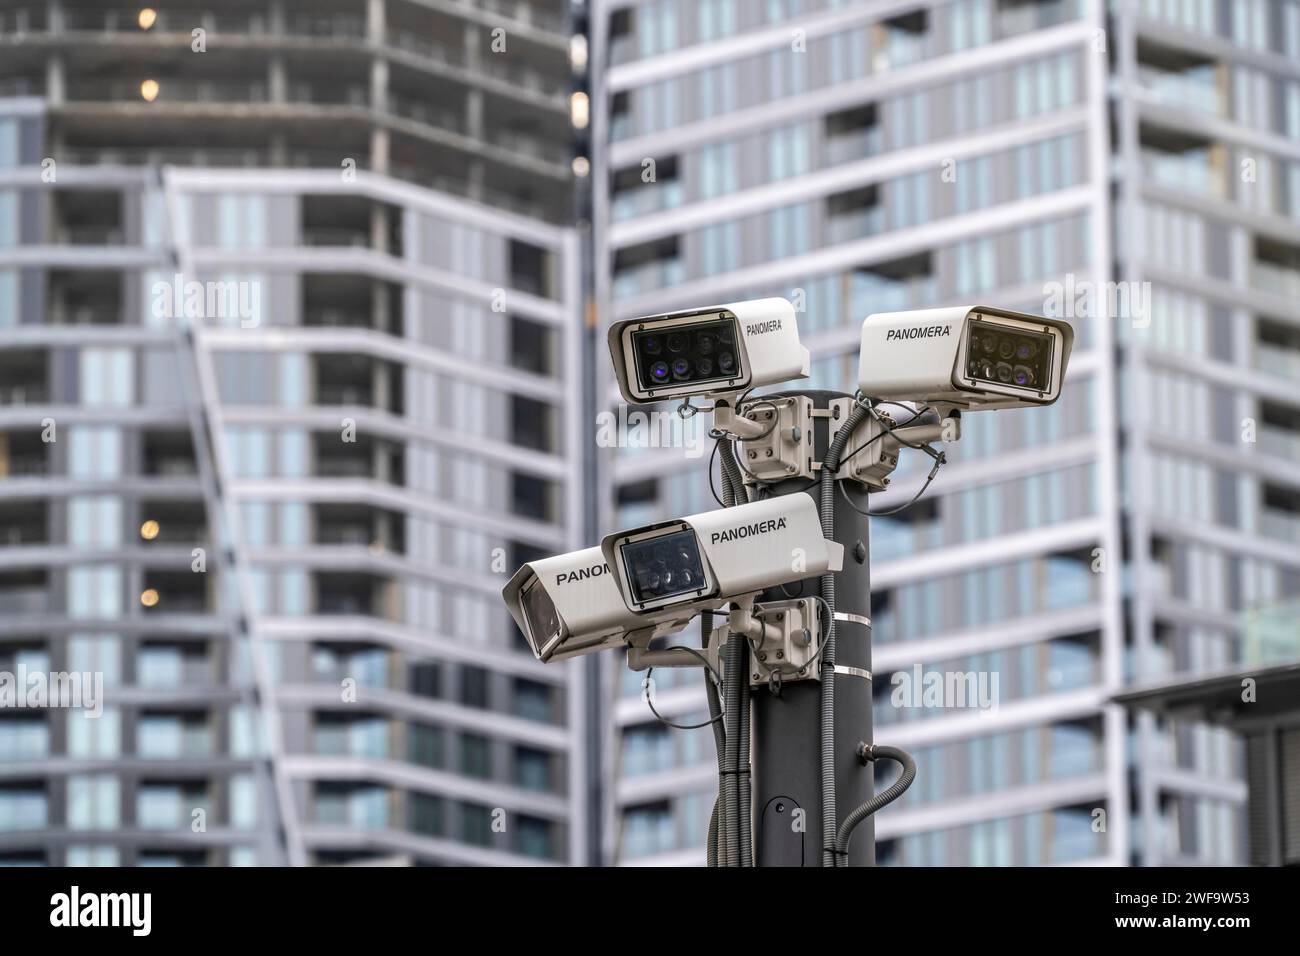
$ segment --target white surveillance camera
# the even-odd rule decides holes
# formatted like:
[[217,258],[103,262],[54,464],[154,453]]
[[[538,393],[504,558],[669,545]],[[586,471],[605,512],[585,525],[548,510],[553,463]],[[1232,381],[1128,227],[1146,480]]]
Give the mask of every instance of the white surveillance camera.
[[774,587],[842,569],[843,546],[824,538],[815,502],[807,493],[797,493],[707,512],[610,535],[603,539],[602,550],[627,607],[638,614],[670,617],[681,612],[720,607],[724,603]]
[[794,309],[788,300],[777,297],[721,305],[616,322],[609,328],[608,341],[620,392],[628,403],[643,404],[679,397],[723,395],[809,376],[810,351],[800,345]]
[[511,614],[537,658],[544,662],[556,661],[621,645],[634,639],[655,637],[679,630],[692,620],[692,614],[672,616],[650,621],[632,612],[623,600],[599,546],[526,563],[520,568],[503,589],[502,595]]
[[1075,335],[1067,322],[982,306],[972,306],[871,314],[863,323],[859,367],[859,390],[873,399],[907,400],[927,404],[937,409],[1000,409],[1050,404],[1058,399]]

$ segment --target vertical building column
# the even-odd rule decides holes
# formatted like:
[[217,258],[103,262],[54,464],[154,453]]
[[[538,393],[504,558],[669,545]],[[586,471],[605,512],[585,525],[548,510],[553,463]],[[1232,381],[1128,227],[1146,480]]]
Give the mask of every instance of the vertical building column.
[[369,97],[371,108],[377,112],[388,112],[389,63],[382,58],[377,56],[371,59],[370,76],[370,93]]
[[269,0],[268,11],[268,31],[273,36],[282,36],[286,31],[286,20],[284,11],[283,0]]
[[[478,142],[486,142],[484,97],[482,91],[476,88],[470,88],[465,98],[463,119],[465,135]],[[466,69],[471,72],[481,72],[484,54],[484,44],[490,40],[481,28],[473,24],[468,24],[464,31],[463,53]],[[469,180],[466,191],[467,198],[478,200],[482,198],[484,174],[483,162],[478,159],[472,159],[469,165]]]
[[367,0],[366,11],[366,40],[373,45],[382,43],[386,34],[386,9],[385,0]]
[[[64,102],[66,97],[64,68],[62,53],[52,51],[46,59],[45,96],[50,106],[58,105]],[[63,0],[48,0],[47,14],[50,33],[58,37],[64,32],[65,24]]]
[[[370,104],[373,111],[381,114],[389,111],[389,67],[387,61],[375,51],[372,55],[370,70]],[[366,0],[366,42],[375,50],[383,44],[386,34],[386,9],[385,0]],[[388,173],[390,166],[391,137],[388,130],[375,125],[371,128],[369,168],[375,172]]]
[[375,127],[371,129],[370,140],[370,161],[369,168],[373,171],[379,173],[388,173],[390,164],[390,152],[391,140],[389,130]]

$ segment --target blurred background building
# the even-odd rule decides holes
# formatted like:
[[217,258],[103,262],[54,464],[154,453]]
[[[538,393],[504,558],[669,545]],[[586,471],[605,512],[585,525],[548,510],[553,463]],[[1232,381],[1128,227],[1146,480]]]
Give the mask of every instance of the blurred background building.
[[[1293,620],[1300,591],[1300,405],[1290,393],[1300,360],[1300,5],[1294,0],[214,0],[149,6],[90,0],[0,1],[0,670],[101,670],[108,680],[106,715],[0,710],[0,861],[15,863],[700,863],[716,782],[711,734],[659,725],[618,660],[542,667],[528,655],[498,600],[503,574],[535,555],[585,546],[612,527],[713,507],[701,458],[676,449],[595,449],[593,413],[617,401],[604,357],[603,326],[615,318],[767,294],[794,297],[817,388],[852,388],[860,319],[875,311],[978,301],[1072,317],[1079,334],[1065,396],[1052,408],[969,416],[950,463],[917,506],[872,523],[877,737],[917,754],[918,783],[876,822],[882,864],[1245,863],[1243,748],[1228,729],[1108,702],[1124,688],[1251,662],[1251,620]],[[916,666],[999,674],[1001,705],[995,713],[893,708],[889,675]],[[677,720],[704,713],[699,677],[656,672],[658,709]],[[1114,323],[1075,290],[1135,282]],[[905,461],[879,509],[911,497],[918,463]]]
[[[1246,617],[1300,594],[1300,408],[1292,393],[1300,356],[1300,6],[1290,0],[991,0],[840,2],[829,0],[596,2],[593,20],[594,139],[609,146],[596,162],[597,294],[605,321],[702,303],[781,294],[803,304],[800,331],[815,356],[812,387],[853,388],[859,322],[874,311],[981,302],[1072,318],[1079,333],[1065,394],[1053,408],[968,416],[948,466],[918,506],[872,523],[876,739],[906,747],[918,757],[918,783],[876,821],[879,862],[915,865],[1245,862],[1243,754],[1230,733],[1169,715],[1129,717],[1109,700],[1123,685],[1214,669],[1246,658]],[[619,862],[698,862],[716,778],[707,731],[668,731],[638,701],[639,677],[610,670],[618,691],[609,772],[617,777],[606,848]],[[669,449],[623,451],[605,472],[612,527],[713,507],[700,466]],[[892,707],[890,675],[914,668],[999,675],[1001,705],[995,713]],[[670,718],[704,711],[699,681],[655,675],[660,709]],[[1075,291],[1114,281],[1150,289],[1150,308],[1121,300],[1113,324],[1103,302],[1076,300]],[[874,501],[878,510],[907,501],[925,460]]]
[[[532,556],[583,545],[579,357],[580,265],[572,220],[570,19],[564,2],[458,4],[436,0],[170,0],[166,3],[0,2],[0,434],[0,669],[103,671],[108,706],[98,722],[75,711],[0,710],[0,862],[37,864],[510,863],[587,861],[586,722],[579,669],[539,665],[518,638],[499,598],[501,572]],[[504,28],[508,55],[492,55],[493,31]]]

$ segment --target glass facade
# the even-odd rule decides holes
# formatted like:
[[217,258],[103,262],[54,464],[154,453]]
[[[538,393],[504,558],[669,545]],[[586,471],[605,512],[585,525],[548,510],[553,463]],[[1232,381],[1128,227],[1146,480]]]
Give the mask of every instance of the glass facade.
[[[478,11],[397,0],[273,1],[193,14],[237,59],[166,61],[166,36],[189,48],[192,25],[184,9],[162,9],[148,28],[123,11],[79,9],[57,2],[0,10],[0,671],[82,671],[102,676],[106,705],[97,719],[74,709],[0,711],[0,863],[135,865],[389,862],[482,864],[586,862],[586,793],[574,751],[585,739],[582,672],[575,666],[544,667],[532,658],[498,597],[505,575],[531,556],[581,545],[577,421],[578,244],[570,228],[569,24],[559,4],[540,2],[503,10],[511,56],[491,57],[491,33]],[[101,70],[76,53],[108,42],[121,49]],[[137,77],[157,68],[156,101],[146,97]],[[116,111],[111,135],[96,126],[106,103]]]
[[[920,769],[914,790],[877,820],[878,859],[911,865],[1242,862],[1244,789],[1237,743],[1223,731],[1125,715],[1106,701],[1124,685],[1239,661],[1245,616],[1300,591],[1294,466],[1300,459],[1300,409],[1281,384],[1300,369],[1295,188],[1297,3],[1152,0],[1130,5],[1050,0],[919,2],[883,13],[868,4],[646,1],[607,10],[608,65],[596,105],[607,119],[597,172],[604,241],[596,281],[611,321],[709,302],[782,294],[796,303],[802,338],[813,350],[812,388],[851,389],[856,381],[857,327],[870,312],[980,302],[1070,319],[1078,335],[1064,396],[1052,408],[967,416],[948,466],[917,506],[871,523],[877,740],[915,749]],[[709,814],[715,782],[709,730],[667,731],[647,712],[637,676],[613,680],[617,720],[615,851],[620,862],[699,863],[704,844],[682,841]],[[609,469],[610,529],[713,507],[700,462],[667,449],[615,453]],[[898,705],[892,678],[996,675],[996,714]],[[698,681],[655,674],[658,707],[670,720],[704,706]],[[930,466],[905,458],[876,510],[907,501]]]

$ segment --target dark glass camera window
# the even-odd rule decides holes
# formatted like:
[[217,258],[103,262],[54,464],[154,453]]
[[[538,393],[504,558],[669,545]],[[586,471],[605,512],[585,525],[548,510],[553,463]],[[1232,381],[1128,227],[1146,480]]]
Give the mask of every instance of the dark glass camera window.
[[974,322],[972,326],[967,352],[966,375],[972,380],[1042,391],[1047,390],[1051,375],[1054,342],[1052,336],[1045,333],[1026,331],[988,322]]
[[695,533],[689,529],[622,545],[623,558],[634,603],[643,604],[660,599],[698,591],[706,586]]
[[632,332],[632,348],[639,384],[644,391],[738,379],[741,375],[737,324],[733,317],[709,321]]

